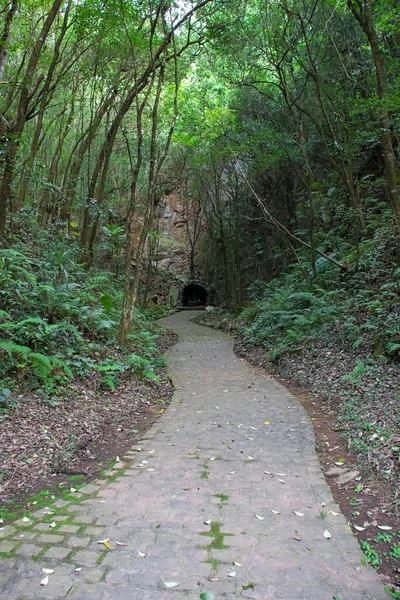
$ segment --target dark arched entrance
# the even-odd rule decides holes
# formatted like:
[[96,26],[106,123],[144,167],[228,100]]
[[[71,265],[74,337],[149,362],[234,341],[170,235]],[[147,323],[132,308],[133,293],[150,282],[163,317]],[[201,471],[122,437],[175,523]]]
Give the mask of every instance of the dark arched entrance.
[[208,298],[208,293],[205,287],[201,284],[197,282],[191,282],[183,287],[181,294],[181,302],[182,306],[187,307],[195,307],[206,306]]

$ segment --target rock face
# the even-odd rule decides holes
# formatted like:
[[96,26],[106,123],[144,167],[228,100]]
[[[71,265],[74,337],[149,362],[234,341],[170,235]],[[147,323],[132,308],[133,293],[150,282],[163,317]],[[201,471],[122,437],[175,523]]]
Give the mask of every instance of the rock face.
[[159,206],[158,229],[159,235],[157,251],[153,257],[153,260],[156,265],[165,269],[174,271],[178,275],[184,276],[189,269],[189,250],[188,225],[190,229],[190,215],[187,214],[183,205],[178,196],[174,194],[170,194],[163,198]]
[[212,300],[209,294],[206,283],[194,277],[201,277],[199,266],[197,261],[191,259],[193,240],[197,238],[199,231],[199,223],[196,216],[178,194],[171,193],[163,197],[156,209],[157,221],[155,225],[157,232],[156,239],[150,237],[148,241],[148,250],[151,254],[151,286],[145,284],[145,273],[143,279],[143,284],[152,291],[147,294],[147,300],[156,304],[184,305],[189,306],[204,305]]

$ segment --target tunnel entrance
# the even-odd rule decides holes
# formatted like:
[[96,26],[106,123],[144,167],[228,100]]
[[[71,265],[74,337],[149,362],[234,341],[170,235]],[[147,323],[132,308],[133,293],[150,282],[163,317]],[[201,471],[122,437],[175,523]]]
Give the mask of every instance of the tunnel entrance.
[[199,283],[195,282],[191,282],[184,286],[182,290],[181,300],[182,306],[187,307],[198,307],[207,305],[208,293],[205,287]]

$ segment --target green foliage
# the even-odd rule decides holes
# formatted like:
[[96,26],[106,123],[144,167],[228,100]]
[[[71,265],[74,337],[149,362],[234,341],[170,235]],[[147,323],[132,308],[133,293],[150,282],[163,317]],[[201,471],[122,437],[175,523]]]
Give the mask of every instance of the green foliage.
[[371,546],[368,542],[362,541],[361,544],[361,548],[365,555],[367,560],[371,565],[374,569],[378,569],[381,565],[382,561],[377,553]]
[[[374,246],[369,239],[359,247],[359,255],[363,257],[356,268],[351,269],[344,275],[334,268],[327,268],[314,279],[303,276],[307,255],[300,250],[299,255],[304,256],[302,264],[293,264],[285,275],[266,284],[255,282],[249,289],[250,302],[239,318],[239,324],[248,344],[260,344],[267,348],[271,360],[278,359],[283,353],[300,351],[304,346],[310,347],[317,338],[340,339],[342,343],[352,349],[367,348],[374,359],[385,358],[395,360],[399,357],[400,317],[398,306],[399,274],[382,246],[382,237],[378,235]],[[360,360],[352,372],[343,377],[355,385],[359,385],[367,366]]]
[[[0,376],[4,390],[0,400],[0,409],[4,410],[17,407],[7,390],[44,387],[43,402],[52,403],[51,396],[45,394],[64,386],[73,377],[86,377],[95,372],[100,373],[99,388],[116,390],[124,372],[131,369],[140,376],[153,381],[159,381],[155,371],[158,365],[158,353],[155,343],[157,335],[148,314],[136,310],[128,347],[117,356],[107,356],[109,344],[116,345],[116,330],[122,303],[122,280],[109,271],[101,270],[85,271],[79,262],[76,246],[57,234],[45,232],[37,239],[38,248],[28,243],[18,242],[15,249],[0,250]],[[59,249],[54,253],[55,243]]]

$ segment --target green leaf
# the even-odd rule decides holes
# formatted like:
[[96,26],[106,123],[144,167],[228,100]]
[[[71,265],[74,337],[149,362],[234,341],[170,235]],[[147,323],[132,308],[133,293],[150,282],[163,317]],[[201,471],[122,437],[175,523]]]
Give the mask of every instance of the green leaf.
[[215,597],[213,593],[211,592],[204,592],[200,594],[200,600],[215,600]]

